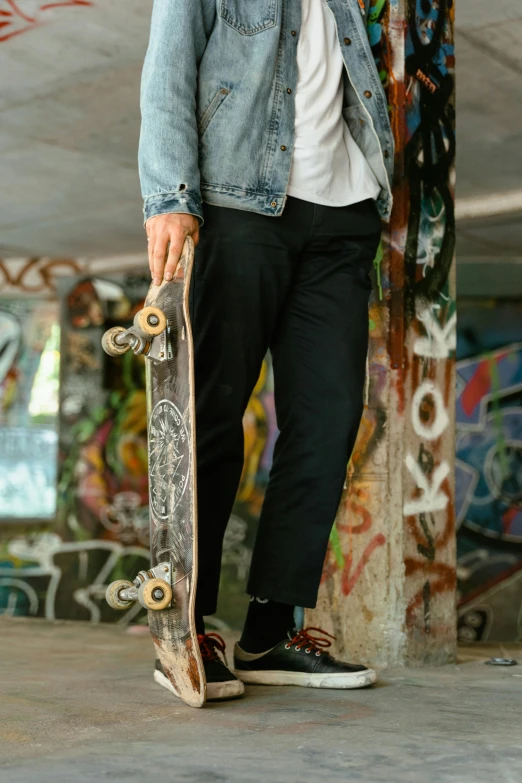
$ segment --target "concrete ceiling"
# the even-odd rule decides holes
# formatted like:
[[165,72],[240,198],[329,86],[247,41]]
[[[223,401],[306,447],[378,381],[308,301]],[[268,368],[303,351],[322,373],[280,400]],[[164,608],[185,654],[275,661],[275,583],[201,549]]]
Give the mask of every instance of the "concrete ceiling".
[[458,261],[502,262],[522,260],[522,83],[520,77],[522,69],[522,3],[518,0],[457,0],[456,14],[457,98],[457,215],[463,215],[458,224]]
[[[151,0],[93,0],[90,5],[73,5],[41,11],[42,0],[17,0],[18,6],[32,12],[39,25],[35,26],[14,18],[19,33],[0,43],[0,152],[2,187],[0,198],[0,240],[5,255],[35,254],[61,256],[105,255],[131,253],[145,247],[136,159],[139,128],[139,77],[148,38]],[[0,0],[0,10],[11,7],[7,0]]]
[[[0,0],[0,155],[0,252],[8,257],[32,254],[60,256],[102,256],[140,252],[145,248],[136,160],[139,125],[139,78],[148,36],[151,0],[66,0],[51,9],[41,0]],[[458,251],[461,260],[502,261],[522,259],[522,47],[522,3],[518,0],[457,0],[457,30],[458,208],[464,217],[459,223]],[[508,193],[512,198],[491,217],[489,207]]]

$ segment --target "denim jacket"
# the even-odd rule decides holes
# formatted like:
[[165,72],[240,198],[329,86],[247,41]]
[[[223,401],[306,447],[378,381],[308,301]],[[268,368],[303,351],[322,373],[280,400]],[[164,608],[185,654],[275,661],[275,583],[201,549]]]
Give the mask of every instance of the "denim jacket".
[[[296,53],[301,23],[301,0],[154,0],[150,39],[142,76],[141,101],[142,122],[139,150],[139,164],[145,220],[161,213],[185,212],[202,218],[202,199],[211,204],[247,210],[276,217],[283,212],[289,178],[294,137],[294,95],[298,77]],[[334,14],[345,65],[343,116],[382,188],[376,204],[383,219],[389,219],[392,204],[391,187],[394,149],[385,96],[367,38],[365,16],[370,0],[363,0],[365,11],[357,0],[325,0]]]

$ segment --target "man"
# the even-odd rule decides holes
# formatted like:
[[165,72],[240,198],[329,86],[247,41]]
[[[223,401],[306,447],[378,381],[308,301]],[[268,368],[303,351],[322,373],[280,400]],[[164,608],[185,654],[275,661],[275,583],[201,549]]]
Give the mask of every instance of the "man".
[[[191,302],[195,348],[199,529],[199,571],[196,620],[211,699],[236,696],[243,692],[243,682],[349,688],[366,686],[376,680],[373,670],[337,661],[323,649],[331,644],[323,635],[293,629],[294,606],[314,607],[326,550],[362,413],[368,337],[369,276],[380,238],[381,222],[390,216],[393,142],[384,95],[365,32],[368,7],[363,0],[155,0],[150,41],[142,78],[142,127],[139,158],[151,273],[155,282],[172,278],[186,235],[198,242]],[[279,434],[257,535],[247,590],[251,598],[243,633],[234,655],[236,678],[217,654],[225,649],[217,636],[205,634],[203,616],[216,612],[223,536],[235,497],[243,462],[243,415],[267,349],[272,353]],[[156,681],[169,685],[158,667]]]

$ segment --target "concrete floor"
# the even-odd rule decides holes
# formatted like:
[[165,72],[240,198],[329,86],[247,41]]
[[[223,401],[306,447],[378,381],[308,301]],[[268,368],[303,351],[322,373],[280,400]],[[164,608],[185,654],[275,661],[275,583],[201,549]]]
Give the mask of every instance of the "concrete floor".
[[[465,783],[513,783],[522,779],[522,665],[506,668],[485,666],[483,660],[491,655],[506,655],[506,648],[462,648],[458,665],[438,669],[392,670],[383,673],[381,685],[365,691],[339,692],[288,688],[250,687],[241,701],[207,705],[202,711],[186,707],[151,681],[152,647],[148,636],[137,636],[111,626],[4,618],[0,623],[0,783],[71,783],[108,780],[207,783],[216,781],[286,783],[314,781],[361,781],[365,783]],[[522,648],[511,647],[508,653],[522,662]]]

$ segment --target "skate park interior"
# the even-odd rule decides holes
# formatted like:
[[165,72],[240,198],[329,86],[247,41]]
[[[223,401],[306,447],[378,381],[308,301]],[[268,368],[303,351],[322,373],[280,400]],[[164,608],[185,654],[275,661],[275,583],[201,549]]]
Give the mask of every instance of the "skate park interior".
[[[99,340],[107,325],[129,321],[143,299],[149,283],[136,161],[139,126],[139,76],[147,42],[151,1],[72,0],[54,5],[35,0],[0,1],[0,456],[0,781],[15,782],[118,779],[139,780],[158,772],[178,781],[311,780],[321,774],[328,780],[482,782],[490,779],[519,780],[522,769],[519,717],[522,692],[522,535],[521,487],[522,365],[522,89],[520,85],[522,10],[516,0],[456,0],[455,25],[457,98],[456,263],[439,275],[441,297],[423,312],[411,281],[399,278],[413,302],[414,319],[387,311],[386,298],[396,283],[386,254],[381,270],[384,301],[376,284],[371,306],[371,359],[367,410],[329,550],[318,609],[306,620],[336,634],[339,653],[378,667],[382,684],[369,691],[340,692],[251,686],[244,700],[190,711],[152,683],[153,650],[141,606],[118,616],[104,601],[106,583],[117,575],[132,576],[148,562],[148,500],[143,363],[130,356],[120,363],[103,355]],[[245,580],[277,431],[269,357],[245,415],[245,467],[225,543],[220,606],[208,625],[231,642],[237,637],[246,609]],[[443,222],[436,209],[423,215],[416,239],[416,283],[442,267]],[[434,376],[439,387],[423,398],[420,380],[405,375],[403,407],[394,367],[395,331],[409,336],[403,365],[413,365],[414,355],[439,363]],[[417,3],[425,35],[440,8],[453,20],[452,2]],[[422,493],[411,491],[417,468],[406,459],[413,453],[428,480]],[[439,49],[451,74],[453,53],[449,36]],[[492,657],[518,660],[519,666],[484,665]],[[405,226],[397,224],[391,248],[404,241]],[[410,110],[410,131],[427,119]],[[427,122],[440,121],[428,100]],[[406,175],[396,193],[410,193]],[[452,159],[445,176],[454,185]],[[419,507],[419,495],[434,502]],[[389,2],[376,4],[385,15]]]

